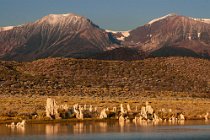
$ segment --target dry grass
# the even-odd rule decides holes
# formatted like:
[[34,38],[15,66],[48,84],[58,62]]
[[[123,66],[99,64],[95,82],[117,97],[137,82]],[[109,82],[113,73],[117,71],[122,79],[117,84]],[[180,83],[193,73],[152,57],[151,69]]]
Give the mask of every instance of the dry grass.
[[[210,112],[210,99],[192,98],[184,98],[180,99],[176,98],[151,98],[139,97],[135,98],[119,97],[109,98],[111,97],[98,98],[75,96],[54,96],[54,97],[59,105],[63,104],[67,104],[71,107],[74,104],[78,103],[82,105],[86,104],[89,105],[97,106],[99,110],[105,107],[109,107],[111,109],[116,106],[119,110],[119,105],[122,103],[125,107],[129,103],[134,111],[137,105],[140,111],[140,107],[144,105],[146,101],[150,101],[152,105],[156,112],[159,112],[160,109],[164,108],[167,110],[172,109],[172,113],[184,113],[187,119],[203,119],[203,115],[207,112]],[[38,118],[35,119],[44,119],[45,115],[45,105],[47,96],[34,96],[30,97],[26,96],[14,96],[1,96],[0,109],[0,120],[21,119],[33,119],[33,114],[38,114]]]

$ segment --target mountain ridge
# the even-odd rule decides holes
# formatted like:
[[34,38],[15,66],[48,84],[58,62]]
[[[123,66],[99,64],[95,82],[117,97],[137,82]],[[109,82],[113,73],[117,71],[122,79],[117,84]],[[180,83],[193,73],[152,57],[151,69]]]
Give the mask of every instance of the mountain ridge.
[[[121,56],[123,48],[133,49],[139,50],[133,53],[134,57],[128,57],[131,58],[137,58],[141,59],[149,57],[170,56],[181,54],[180,56],[188,56],[204,58],[210,59],[210,19],[201,19],[183,16],[175,14],[171,14],[152,20],[144,25],[128,31],[114,31],[101,29],[98,25],[94,24],[90,19],[74,14],[71,13],[67,14],[50,14],[34,22],[18,26],[4,27],[0,28],[0,59],[6,60],[27,61],[33,61],[41,58],[56,57],[88,58],[104,59],[107,60],[110,58],[120,58],[125,61],[127,56]],[[177,53],[170,52],[175,50]],[[103,57],[99,57],[101,53]],[[116,52],[119,50],[119,54]]]

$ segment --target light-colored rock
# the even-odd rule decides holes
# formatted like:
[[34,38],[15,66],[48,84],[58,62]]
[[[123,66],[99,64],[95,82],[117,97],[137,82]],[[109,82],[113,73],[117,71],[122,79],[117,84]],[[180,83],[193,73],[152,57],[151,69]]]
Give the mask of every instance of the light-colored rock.
[[131,108],[129,104],[127,104],[127,111],[130,112],[131,112]]
[[79,119],[84,119],[84,115],[82,111],[83,111],[82,107],[79,111],[80,111],[79,115]]
[[154,110],[149,103],[150,102],[146,102],[146,113],[151,114],[155,113],[154,112]]
[[91,106],[90,104],[89,111],[90,112],[94,111],[93,110],[92,104]]
[[46,105],[46,116],[50,118],[52,118],[53,115],[57,120],[59,118],[58,107],[56,103],[55,99],[49,98],[47,98]]
[[137,105],[135,110],[137,113],[138,109],[138,108]]
[[14,122],[13,121],[10,125],[6,124],[7,127],[15,128],[15,126],[16,126]]
[[112,111],[115,112],[117,111],[117,107],[113,107]]
[[155,121],[159,121],[159,118],[155,112],[153,115],[153,120]]
[[169,121],[174,122],[177,120],[175,116],[173,114],[169,119]]
[[94,109],[95,113],[96,112],[98,111],[96,106]]
[[74,104],[73,107],[74,110],[78,109],[78,104]]
[[106,109],[103,109],[100,114],[100,117],[98,118],[103,119],[107,118],[107,116]]
[[76,105],[73,105],[73,111],[75,114],[79,114],[79,109],[78,111],[79,107],[78,104],[74,104]]
[[207,122],[209,118],[209,113],[207,112],[204,117]]
[[185,116],[181,113],[179,116],[179,120],[185,120]]
[[79,119],[84,119],[83,109],[80,105],[79,110],[76,114],[76,118]]
[[141,109],[141,116],[146,119],[147,119],[147,116],[146,107],[143,106]]
[[130,123],[131,121],[129,117],[127,117],[129,116],[125,117],[125,121],[126,123]]
[[66,111],[68,111],[69,108],[67,104],[63,104],[65,105],[62,105],[58,108],[63,109]]
[[84,119],[84,115],[83,112],[84,108],[80,105],[79,104],[75,104],[73,107],[73,110],[76,115],[76,118],[79,119]]
[[119,120],[119,122],[124,122],[125,120],[126,119],[122,116],[124,115],[120,115]]
[[120,106],[120,109],[121,113],[125,113],[124,108],[122,103]]
[[23,119],[22,122],[19,122],[15,125],[18,127],[24,127],[26,123],[25,119],[24,121]]
[[85,103],[84,108],[84,110],[87,110],[87,105]]

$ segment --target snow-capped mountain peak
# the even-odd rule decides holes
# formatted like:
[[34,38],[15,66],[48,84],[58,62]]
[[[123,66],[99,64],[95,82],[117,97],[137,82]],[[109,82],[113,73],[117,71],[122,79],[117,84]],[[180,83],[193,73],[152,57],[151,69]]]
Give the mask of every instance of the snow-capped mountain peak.
[[68,22],[75,23],[79,21],[86,20],[87,20],[87,19],[81,16],[79,16],[75,14],[70,13],[68,14],[51,14],[44,17],[37,21],[39,23],[47,23],[51,25],[56,25],[56,24],[68,21]]

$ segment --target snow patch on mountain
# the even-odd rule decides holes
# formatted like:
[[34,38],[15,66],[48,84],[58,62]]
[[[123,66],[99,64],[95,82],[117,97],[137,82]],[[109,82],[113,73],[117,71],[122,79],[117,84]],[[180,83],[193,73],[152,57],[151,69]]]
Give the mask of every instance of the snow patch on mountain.
[[201,35],[200,31],[197,35],[200,40]]
[[113,50],[119,48],[120,48],[120,46],[110,46],[112,47],[108,47],[104,50],[107,51]]
[[129,37],[130,35],[130,30],[128,31],[118,31],[107,30],[105,31],[111,33],[115,34],[119,34],[118,33],[123,35],[117,38],[117,39],[121,41],[124,41],[126,37]]
[[121,31],[116,31],[108,30],[104,30],[107,32],[115,34],[119,33]]
[[190,19],[192,19],[196,21],[199,21],[205,23],[210,24],[210,19],[198,18],[194,18],[190,17]]
[[15,27],[13,26],[8,26],[6,27],[0,27],[0,31],[6,31],[11,30]]
[[124,37],[129,37],[130,35],[130,31],[124,31],[120,32],[122,33]]
[[177,14],[168,14],[168,15],[158,18],[151,20],[148,24],[150,25],[154,23],[167,18],[173,16]]

